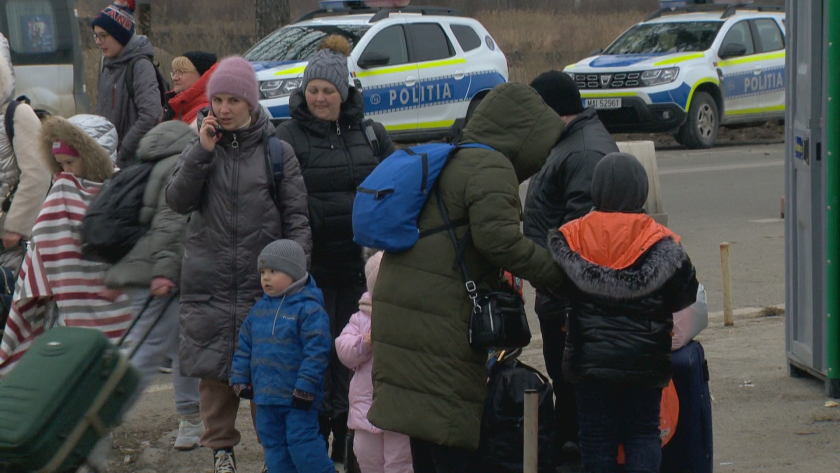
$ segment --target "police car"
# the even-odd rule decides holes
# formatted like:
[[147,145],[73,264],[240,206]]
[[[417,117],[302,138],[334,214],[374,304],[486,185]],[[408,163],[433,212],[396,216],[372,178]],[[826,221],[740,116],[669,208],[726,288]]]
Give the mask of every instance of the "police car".
[[785,100],[785,19],[781,6],[740,5],[699,5],[662,9],[624,33],[602,52],[566,67],[564,71],[575,79],[587,106],[595,108],[610,132],[671,132],[679,142],[690,148],[709,148],[714,144],[720,125],[740,125],[784,118]]
[[336,2],[320,2],[322,9],[308,13],[292,24],[279,29],[256,44],[244,55],[255,67],[260,85],[262,103],[268,110],[274,122],[290,119],[289,95],[302,84],[303,72],[310,57],[315,54],[322,39],[329,34],[343,34],[353,48],[348,60],[352,83],[363,91],[366,116],[382,123],[394,139],[415,140],[449,136],[454,124],[463,124],[485,95],[495,86],[509,80],[507,60],[492,37],[478,21],[463,16],[453,9],[404,6],[409,2],[402,0],[397,8],[378,8],[370,6],[383,2],[342,1]]

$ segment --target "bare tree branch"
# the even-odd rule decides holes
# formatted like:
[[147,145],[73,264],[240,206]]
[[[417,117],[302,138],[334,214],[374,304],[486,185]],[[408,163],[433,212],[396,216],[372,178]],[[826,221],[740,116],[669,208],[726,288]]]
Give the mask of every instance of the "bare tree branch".
[[290,22],[290,0],[255,0],[255,34],[257,39],[261,39],[278,28]]

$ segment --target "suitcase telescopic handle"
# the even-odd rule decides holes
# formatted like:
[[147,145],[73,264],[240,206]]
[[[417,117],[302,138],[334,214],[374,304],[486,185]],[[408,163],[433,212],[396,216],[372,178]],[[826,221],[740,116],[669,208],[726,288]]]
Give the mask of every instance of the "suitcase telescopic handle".
[[[166,313],[165,308],[174,301],[177,293],[168,295],[168,301],[163,310],[160,311],[155,320],[146,332],[142,336],[138,342],[132,347],[128,355],[127,359],[131,360],[136,353]],[[155,296],[150,295],[145,302],[143,306],[127,329],[125,331],[117,343],[117,349],[122,348],[129,335],[136,326],[146,310],[148,309]]]

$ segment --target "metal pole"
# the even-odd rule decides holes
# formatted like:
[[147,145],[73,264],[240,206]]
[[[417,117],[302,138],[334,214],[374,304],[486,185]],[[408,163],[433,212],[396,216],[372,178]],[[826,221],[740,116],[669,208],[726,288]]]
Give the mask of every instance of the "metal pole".
[[827,253],[826,278],[826,315],[827,377],[831,380],[840,379],[840,369],[837,365],[840,361],[840,293],[837,288],[840,283],[840,255],[837,248],[840,243],[840,191],[840,6],[837,1],[826,1],[824,4],[827,11],[827,66],[826,141],[826,168],[827,178],[826,199],[827,203],[826,224],[826,249]]
[[724,326],[729,327],[734,325],[732,302],[730,260],[730,244],[725,242],[720,244],[723,290],[724,314]]
[[538,469],[538,395],[536,390],[531,389],[525,390],[524,399],[524,456],[523,473],[537,473]]

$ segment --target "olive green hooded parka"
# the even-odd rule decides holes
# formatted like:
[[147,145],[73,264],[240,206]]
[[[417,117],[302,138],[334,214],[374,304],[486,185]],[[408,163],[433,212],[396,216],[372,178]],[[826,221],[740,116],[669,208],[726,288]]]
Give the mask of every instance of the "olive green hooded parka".
[[[460,269],[452,264],[457,256],[449,232],[440,232],[421,239],[406,253],[385,253],[373,295],[372,322],[374,398],[367,418],[377,427],[438,444],[474,450],[478,447],[482,412],[486,389],[485,352],[472,349],[468,342],[468,324],[471,305]],[[509,83],[497,87],[487,95],[465,128],[459,143],[483,143],[497,150],[465,149],[457,151],[438,179],[442,197],[452,222],[468,219],[470,224],[456,227],[457,236],[462,239],[469,228],[471,234],[464,255],[468,269],[482,293],[488,292],[498,277],[500,269],[508,270],[539,287],[558,287],[564,275],[545,249],[524,237],[520,229],[521,215],[519,185],[540,169],[564,129],[564,123],[533,89],[525,85]],[[436,198],[432,193],[421,213],[418,223],[420,231],[443,226]]]

